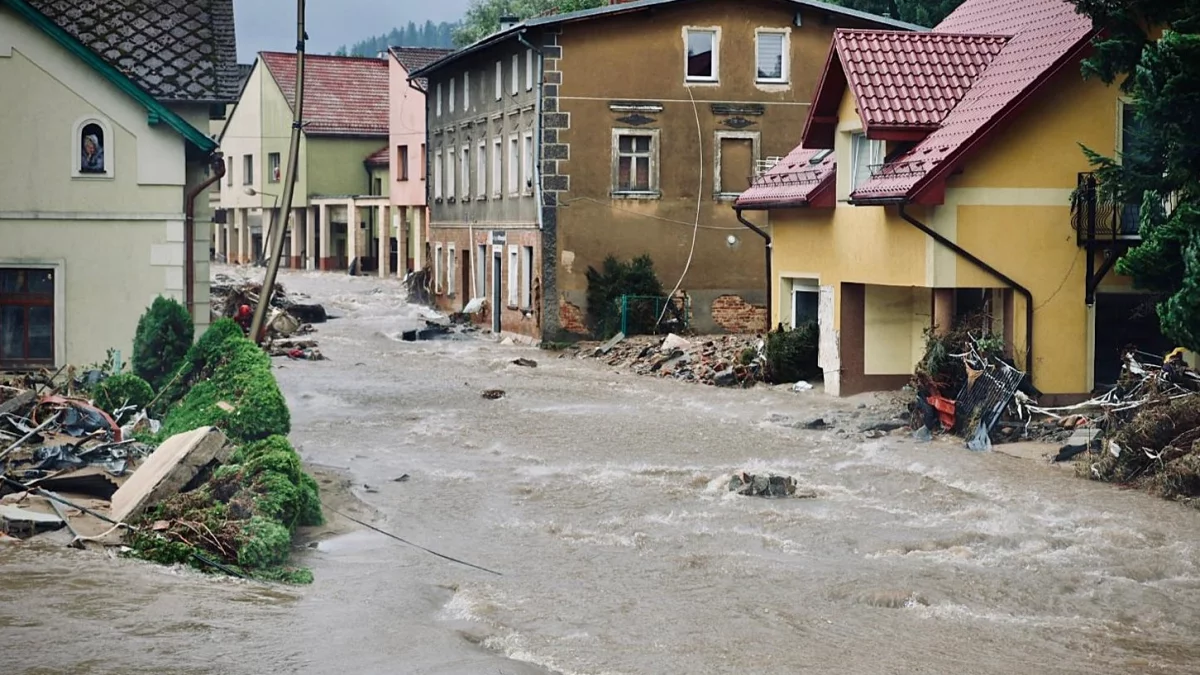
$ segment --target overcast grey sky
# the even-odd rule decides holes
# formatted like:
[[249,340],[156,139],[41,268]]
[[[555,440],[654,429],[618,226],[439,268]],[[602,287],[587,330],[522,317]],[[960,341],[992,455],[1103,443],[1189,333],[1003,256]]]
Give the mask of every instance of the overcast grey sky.
[[[368,37],[383,34],[410,21],[420,24],[426,21],[456,21],[461,17],[470,0],[439,0],[435,3],[424,0],[307,0],[308,50],[314,53],[330,53],[341,45],[353,43]],[[252,63],[258,51],[294,51],[296,23],[296,0],[235,0],[239,62]]]

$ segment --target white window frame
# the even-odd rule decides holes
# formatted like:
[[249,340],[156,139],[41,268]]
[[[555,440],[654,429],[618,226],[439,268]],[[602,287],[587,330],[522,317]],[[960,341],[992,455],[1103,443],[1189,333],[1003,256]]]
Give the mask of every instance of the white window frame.
[[487,297],[487,263],[490,256],[487,244],[478,244],[476,252],[477,259],[475,261],[475,298]]
[[534,76],[534,54],[532,49],[526,49],[526,56],[525,81],[525,87],[526,91],[531,91],[533,88]]
[[476,171],[476,194],[479,199],[486,199],[487,195],[487,146],[486,141],[481,139],[477,144]]
[[[102,118],[94,116],[89,116],[80,119],[75,122],[72,133],[72,140],[70,144],[70,175],[73,179],[90,180],[112,180],[115,176],[115,139],[112,132],[112,125]],[[98,125],[103,135],[102,148],[105,172],[87,173],[81,171],[82,147],[82,133],[84,128],[92,124]],[[228,172],[232,176],[232,166]]]
[[522,137],[522,145],[521,149],[522,157],[522,167],[521,190],[523,194],[528,196],[533,194],[534,178],[534,140],[532,131],[525,131]]
[[[755,43],[754,75],[756,83],[770,85],[787,85],[790,81],[790,28],[760,28],[756,30]],[[765,78],[759,76],[759,46],[760,40],[763,35],[781,36],[782,43],[781,48],[781,78]]]
[[[689,85],[715,85],[720,83],[720,58],[721,26],[684,26],[683,31],[683,71],[685,83]],[[688,63],[688,41],[689,33],[700,32],[711,33],[713,37],[712,64],[712,75],[704,77],[688,75],[687,69]]]
[[503,85],[503,64],[501,60],[496,60],[495,77],[495,100],[498,101],[502,99]]
[[454,113],[456,109],[456,80],[452,76],[449,80],[448,91],[448,108],[450,113]]
[[[850,190],[851,194],[861,185],[871,180],[870,167],[883,164],[885,149],[884,142],[880,140],[872,140],[867,138],[863,131],[851,132]],[[865,145],[867,154],[860,158],[860,149]]]
[[470,78],[469,71],[463,73],[463,111],[466,112],[470,110]]
[[455,171],[456,157],[456,151],[454,145],[452,144],[445,149],[446,163],[446,181],[445,186],[447,199],[452,200],[456,199],[457,192],[456,187],[456,175]]
[[456,245],[452,243],[447,244],[446,273],[446,292],[447,296],[454,296],[456,292],[457,260],[456,255]]
[[460,198],[464,201],[469,201],[471,197],[471,169],[470,144],[465,144],[461,146],[460,166],[461,179],[460,192]]
[[520,307],[525,310],[532,310],[532,304],[533,250],[533,246],[522,246],[520,254],[521,264],[520,287]]
[[496,136],[493,138],[492,151],[492,196],[497,199],[502,198],[504,174],[503,173],[503,165],[504,145],[502,136]]
[[443,153],[440,147],[434,154],[434,199],[439,200],[444,199],[444,166]]
[[435,86],[435,116],[440,117],[442,114],[442,89],[441,84],[439,81]]
[[519,246],[515,244],[508,244],[508,272],[507,305],[511,308],[518,308],[519,304],[519,283],[518,279],[519,261]]
[[[611,195],[618,198],[631,199],[657,199],[661,197],[659,174],[660,130],[656,129],[621,128],[613,128],[611,146]],[[624,191],[618,189],[619,171],[619,143],[621,136],[627,136],[651,137],[651,145],[649,155],[649,190],[643,191],[636,191],[632,190]]]
[[512,196],[519,196],[520,192],[519,174],[520,170],[520,141],[518,135],[510,133],[508,145],[508,193]]
[[722,141],[726,139],[741,140],[750,140],[752,147],[752,161],[750,169],[752,175],[761,155],[761,133],[756,131],[716,131],[714,135],[714,184],[713,189],[715,198],[719,200],[735,200],[741,193],[725,189],[727,186],[722,186]]
[[797,326],[797,317],[795,312],[796,296],[801,293],[811,293],[817,296],[817,302],[818,308],[820,303],[820,289],[815,280],[809,279],[801,279],[797,278],[792,280],[792,291],[789,295],[789,305],[787,309],[789,316],[790,327],[794,330]]
[[442,243],[435,243],[434,268],[434,292],[436,296],[442,294],[443,284],[442,274],[443,268],[443,247]]
[[512,56],[511,76],[510,91],[511,95],[516,96],[519,92],[520,68],[520,54],[515,52]]

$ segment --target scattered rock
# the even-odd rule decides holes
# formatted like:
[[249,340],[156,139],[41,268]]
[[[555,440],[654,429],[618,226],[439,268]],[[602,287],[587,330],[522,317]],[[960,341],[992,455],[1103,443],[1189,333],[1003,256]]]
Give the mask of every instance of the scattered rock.
[[682,351],[691,347],[692,343],[686,339],[671,332],[664,340],[659,350],[664,353],[670,353],[679,350],[682,354]]
[[811,420],[807,421],[802,424],[803,428],[813,430],[824,429],[828,427],[827,422],[822,418],[816,418]]
[[501,389],[489,389],[482,392],[482,397],[489,400],[497,400],[502,398],[506,396],[506,392]]
[[410,475],[406,473],[392,480],[392,482],[405,482],[410,479]]
[[518,358],[512,361],[512,364],[523,367],[535,368],[539,366],[536,360],[521,357],[523,358]]
[[730,387],[735,386],[739,383],[736,373],[730,369],[716,374],[713,378],[713,385],[720,387]]
[[798,381],[792,385],[792,392],[799,392],[808,391],[813,389],[813,385],[806,381]]
[[367,484],[364,484],[363,487],[365,492],[368,493],[378,493],[379,491],[375,488],[374,488]]
[[904,428],[909,426],[908,422],[893,420],[874,423],[863,427],[862,431],[866,432],[877,431],[885,433],[889,433],[898,429]]
[[864,432],[865,438],[872,439],[876,439],[881,438],[887,435],[887,433],[881,430],[875,429],[870,429]]
[[729,484],[729,491],[746,496],[755,496],[777,498],[792,496],[796,494],[796,480],[790,476],[768,475],[755,475],[743,472],[732,475]]

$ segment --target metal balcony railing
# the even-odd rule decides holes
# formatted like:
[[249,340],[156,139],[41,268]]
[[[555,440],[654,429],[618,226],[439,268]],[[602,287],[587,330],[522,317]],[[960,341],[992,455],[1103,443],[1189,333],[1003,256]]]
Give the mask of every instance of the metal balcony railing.
[[1085,172],[1078,175],[1077,188],[1072,197],[1072,224],[1077,234],[1078,246],[1107,242],[1136,242],[1140,240],[1140,204],[1127,204],[1114,202],[1105,198],[1098,189],[1098,181],[1095,173]]

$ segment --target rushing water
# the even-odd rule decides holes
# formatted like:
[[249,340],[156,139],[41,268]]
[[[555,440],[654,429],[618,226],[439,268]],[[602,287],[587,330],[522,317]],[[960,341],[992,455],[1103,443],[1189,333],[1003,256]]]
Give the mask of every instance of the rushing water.
[[[317,576],[313,586],[295,588],[248,583],[45,546],[0,548],[0,672],[55,673],[697,673],[1200,673],[1200,567],[1195,543],[1200,515],[1187,508],[1082,480],[1037,462],[965,451],[955,444],[799,430],[780,422],[821,415],[852,431],[873,413],[857,403],[769,389],[728,391],[643,378],[543,352],[480,341],[400,342],[398,333],[419,323],[418,311],[402,305],[394,282],[292,273],[283,282],[311,294],[342,317],[318,328],[325,363],[277,361],[277,372],[293,411],[293,440],[307,461],[347,471],[376,525],[429,547],[503,572],[499,577],[441,560],[363,529],[297,553]],[[731,473],[742,469],[792,474],[816,499],[765,500],[732,496],[724,489]],[[503,388],[508,397],[492,402],[479,396],[487,388]],[[519,355],[539,360],[535,370],[510,364]]]

